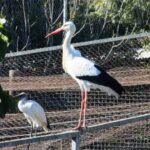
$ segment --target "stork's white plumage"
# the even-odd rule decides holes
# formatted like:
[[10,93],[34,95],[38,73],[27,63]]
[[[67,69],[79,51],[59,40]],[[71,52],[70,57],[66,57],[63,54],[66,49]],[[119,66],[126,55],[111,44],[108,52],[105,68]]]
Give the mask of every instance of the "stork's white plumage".
[[77,50],[71,45],[71,41],[72,37],[76,30],[76,28],[73,22],[69,21],[70,22],[67,22],[61,27],[53,32],[49,33],[46,37],[48,37],[58,33],[64,31],[66,32],[65,37],[63,44],[63,63],[62,61],[63,68],[72,78],[76,80],[79,85],[81,90],[81,94],[82,98],[81,105],[80,117],[78,125],[75,129],[79,129],[80,128],[85,127],[85,117],[87,101],[87,92],[91,90],[89,89],[93,89],[97,88],[104,92],[105,92],[109,95],[113,95],[117,98],[119,98],[119,97],[124,90],[124,89],[120,84],[120,83],[113,78],[108,74],[101,68],[98,65],[91,61],[81,56],[81,53]]
[[78,57],[82,56],[79,50],[75,49],[72,44],[71,46],[72,54],[75,56],[80,56]]
[[27,98],[27,94],[24,92],[21,93],[16,96],[19,100],[18,105],[19,110],[23,113],[25,117],[28,121],[31,126],[31,135],[32,137],[32,133],[33,129],[36,129],[35,136],[37,132],[37,130],[38,127],[42,127],[46,132],[50,129],[47,118],[46,117],[44,110],[40,104],[33,100],[28,100]]

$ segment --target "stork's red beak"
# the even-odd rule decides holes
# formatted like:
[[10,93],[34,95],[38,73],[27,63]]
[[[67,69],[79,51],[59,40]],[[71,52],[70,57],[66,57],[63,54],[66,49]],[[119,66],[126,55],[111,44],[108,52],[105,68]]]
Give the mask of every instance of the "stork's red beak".
[[64,31],[65,30],[61,27],[62,28],[59,28],[45,36],[45,38],[46,38],[59,33]]

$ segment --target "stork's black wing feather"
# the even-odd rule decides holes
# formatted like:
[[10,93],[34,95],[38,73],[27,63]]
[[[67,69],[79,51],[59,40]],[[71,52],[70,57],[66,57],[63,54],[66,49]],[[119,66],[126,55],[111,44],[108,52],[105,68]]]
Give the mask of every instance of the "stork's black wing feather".
[[120,95],[121,95],[123,91],[125,91],[121,84],[115,79],[112,77],[101,68],[97,65],[94,65],[94,67],[96,67],[101,73],[97,75],[93,76],[88,76],[90,75],[84,76],[76,76],[77,78],[83,80],[88,81],[92,83],[108,87],[110,88]]

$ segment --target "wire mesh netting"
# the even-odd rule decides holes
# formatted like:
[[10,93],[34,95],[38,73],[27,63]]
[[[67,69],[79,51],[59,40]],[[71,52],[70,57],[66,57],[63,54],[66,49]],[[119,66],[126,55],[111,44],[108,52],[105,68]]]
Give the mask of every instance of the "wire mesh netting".
[[[138,36],[134,38],[124,38],[124,40],[107,40],[104,42],[100,41],[95,44],[90,44],[89,42],[76,44],[76,48],[81,50],[82,55],[94,61],[102,67],[125,87],[126,91],[118,100],[105,94],[98,90],[92,90],[88,95],[88,106],[86,118],[87,126],[129,117],[143,114],[150,113],[150,58],[148,57],[148,51],[145,47],[145,41],[149,40],[149,34],[145,34],[145,36]],[[71,79],[68,75],[63,72],[61,62],[62,52],[60,47],[53,50],[51,48],[38,52],[40,50],[35,50],[31,51],[26,54],[21,53],[20,55],[14,54],[7,54],[5,60],[0,65],[0,83],[5,90],[13,92],[15,94],[25,90],[29,94],[29,98],[36,100],[45,108],[48,119],[50,123],[51,129],[50,133],[54,134],[63,131],[69,130],[76,126],[78,121],[80,108],[81,97],[79,88],[75,81]],[[108,150],[112,148],[117,149],[148,149],[150,146],[150,123],[148,119],[137,123],[125,125],[120,127],[117,127],[106,130],[95,131],[94,133],[87,133],[81,136],[81,149],[97,150],[102,149],[106,149]],[[30,127],[23,115],[19,112],[15,114],[7,114],[5,119],[0,121],[0,141],[4,141],[26,137],[28,137],[30,133]],[[42,142],[34,144],[30,144],[30,149],[34,149],[35,144],[41,146],[41,149],[70,149],[70,140],[61,140],[59,141]],[[27,145],[19,145],[14,149],[26,149]],[[38,129],[38,135],[45,134],[42,129]],[[10,76],[10,70],[14,70],[14,76]],[[145,50],[147,53],[143,57]]]
[[2,150],[10,150],[15,149],[24,150],[29,149],[34,150],[38,149],[43,150],[59,150],[63,149],[67,150],[71,149],[69,147],[71,146],[70,142],[71,144],[71,140],[58,140],[56,141],[40,142],[39,142],[35,144],[28,143],[23,145],[17,145],[16,147],[12,147],[4,149]]
[[104,130],[96,132],[91,134],[87,134],[82,137],[81,148],[83,150],[101,150],[105,149],[110,150],[110,149],[121,150],[148,150],[150,146],[149,144],[150,140],[149,138],[150,120],[146,120],[146,121],[127,125],[125,126],[112,128],[108,130]]

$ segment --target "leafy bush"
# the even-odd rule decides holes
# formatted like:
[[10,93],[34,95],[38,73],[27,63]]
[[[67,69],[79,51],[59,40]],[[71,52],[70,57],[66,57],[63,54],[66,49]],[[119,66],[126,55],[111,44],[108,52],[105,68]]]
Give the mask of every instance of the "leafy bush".
[[[1,86],[0,84],[0,117],[3,118],[4,118],[6,113],[9,112],[15,111],[16,109],[16,103],[17,105],[16,101],[13,99],[14,98],[7,93],[9,92],[4,91]],[[8,32],[5,27],[6,20],[4,18],[0,18],[0,61],[2,61],[8,48],[10,44],[9,36]]]

